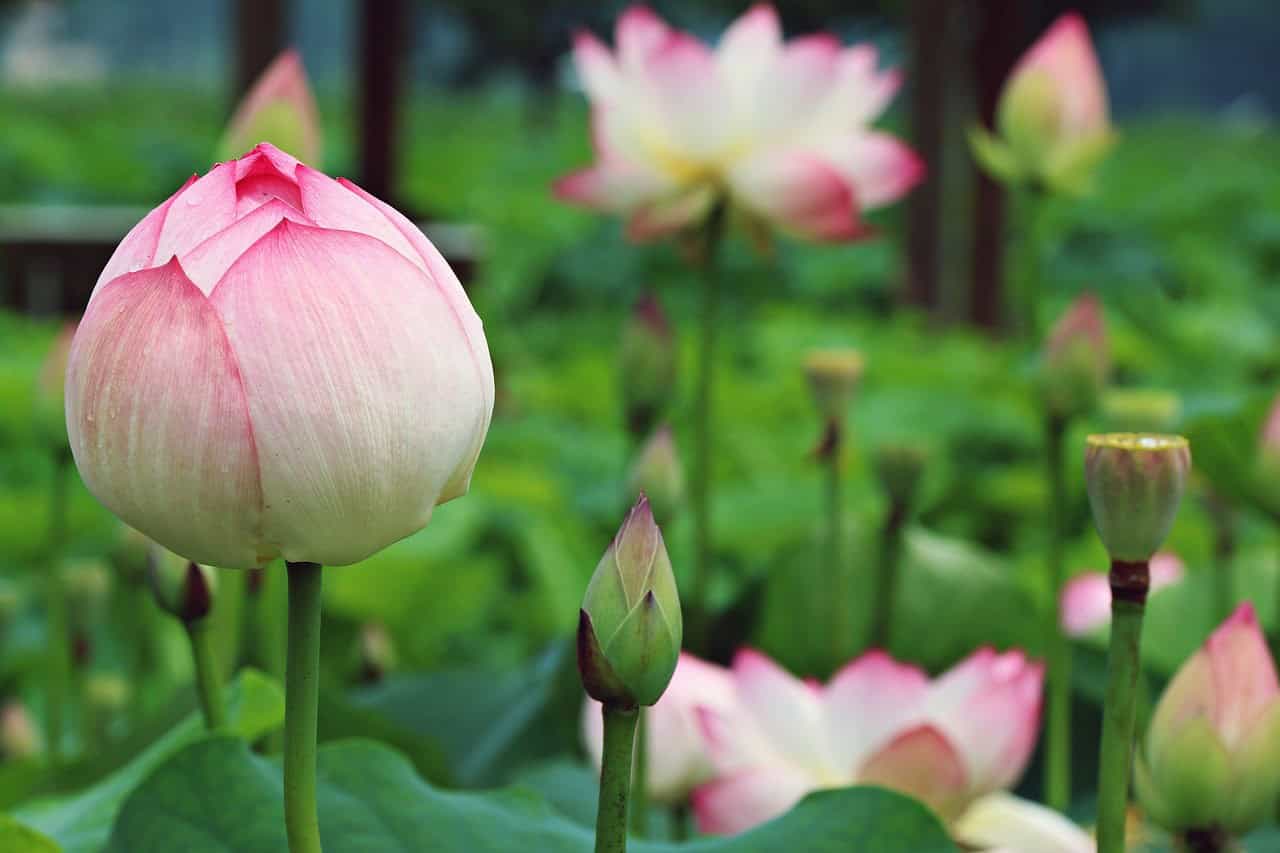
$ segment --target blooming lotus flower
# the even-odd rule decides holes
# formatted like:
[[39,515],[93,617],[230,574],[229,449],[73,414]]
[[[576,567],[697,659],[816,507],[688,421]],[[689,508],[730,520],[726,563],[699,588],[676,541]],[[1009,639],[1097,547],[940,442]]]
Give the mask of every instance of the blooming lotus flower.
[[1064,816],[1047,807],[999,791],[982,798],[968,808],[954,826],[954,834],[967,848],[981,850],[985,853],[1096,853],[1096,843],[1091,836]]
[[76,462],[88,489],[126,523],[170,550],[200,564],[249,568],[278,556],[293,561],[348,565],[425,526],[435,505],[465,493],[491,417],[494,391],[492,368],[481,324],[444,258],[407,218],[346,180],[333,180],[266,143],[191,180],[126,235],[98,280],[72,345],[66,385],[66,424]]
[[283,52],[266,68],[239,104],[229,123],[224,137],[219,147],[219,158],[229,159],[264,139],[289,152],[305,162],[318,164],[322,162],[322,135],[315,101],[301,58],[295,50],[290,49]]
[[1245,602],[1210,636],[1202,647],[1178,671],[1157,704],[1135,774],[1137,793],[1152,820],[1171,831],[1220,829],[1242,835],[1272,815],[1280,789],[1280,692],[1276,671],[1251,603]]
[[842,241],[866,234],[860,214],[898,199],[923,177],[920,158],[896,138],[867,126],[884,110],[902,82],[897,70],[878,71],[876,50],[868,44],[845,48],[831,35],[813,35],[784,42],[774,7],[759,3],[734,22],[714,49],[687,33],[672,29],[645,6],[631,6],[617,21],[614,52],[585,31],[574,38],[574,61],[593,108],[592,135],[597,163],[558,181],[557,196],[593,208],[627,216],[632,238],[650,238],[700,223],[724,197],[753,222],[766,221],[813,240]]
[[780,815],[812,790],[860,784],[884,785],[922,799],[945,818],[954,818],[979,796],[1014,785],[1028,761],[1038,729],[1043,667],[1016,650],[1001,654],[984,647],[932,682],[920,669],[896,662],[880,651],[868,652],[842,669],[825,686],[795,678],[759,653],[745,649],[734,660],[735,703],[727,712],[703,707],[699,712],[717,778],[696,791],[692,801],[702,830],[713,833],[738,833]]
[[[694,788],[712,778],[713,769],[699,726],[697,708],[703,707],[726,712],[734,700],[734,683],[728,669],[704,661],[689,653],[681,653],[670,683],[660,699],[645,713],[648,797],[656,801],[671,804],[682,802]],[[581,721],[583,741],[590,758],[599,769],[602,757],[603,725],[600,702],[588,698],[584,704]]]
[[[1064,585],[1060,598],[1059,616],[1062,629],[1067,635],[1075,637],[1087,635],[1109,624],[1111,616],[1111,594],[1109,576],[1104,572],[1088,572],[1076,576]],[[1150,579],[1149,594],[1153,595],[1158,591],[1181,581],[1185,574],[1183,561],[1175,554],[1168,552],[1159,552],[1152,557],[1149,564]]]
[[978,127],[970,137],[975,157],[993,177],[1006,182],[1038,184],[1052,190],[1077,193],[1088,189],[1095,169],[1116,141],[1110,123],[1105,82],[1084,19],[1074,12],[1061,16],[1021,58],[1005,83],[997,107],[998,138]]

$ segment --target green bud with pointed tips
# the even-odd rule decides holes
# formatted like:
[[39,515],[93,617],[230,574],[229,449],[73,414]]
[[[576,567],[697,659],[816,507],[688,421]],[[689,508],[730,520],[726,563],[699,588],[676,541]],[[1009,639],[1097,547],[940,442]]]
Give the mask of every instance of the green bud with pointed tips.
[[682,641],[682,616],[674,575],[660,530],[655,522],[647,497],[640,495],[597,567],[583,599],[578,632],[578,663],[587,693],[607,706],[630,707],[655,704],[665,690],[676,667]]
[[210,567],[187,560],[154,544],[148,557],[148,581],[156,601],[161,609],[188,625],[204,619],[211,611],[217,584],[215,571]]

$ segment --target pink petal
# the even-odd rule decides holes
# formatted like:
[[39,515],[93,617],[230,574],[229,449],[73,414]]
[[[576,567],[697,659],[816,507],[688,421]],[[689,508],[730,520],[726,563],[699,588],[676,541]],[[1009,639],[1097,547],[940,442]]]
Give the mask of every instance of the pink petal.
[[1171,552],[1157,552],[1149,562],[1150,584],[1150,592],[1154,593],[1181,581],[1185,574],[1185,565],[1179,556]]
[[821,157],[802,151],[792,150],[750,157],[739,162],[730,173],[732,192],[737,200],[757,214],[804,237],[822,241],[839,241],[852,239],[865,234],[865,229],[859,221],[857,203],[853,189],[837,169]]
[[762,768],[741,772],[701,786],[692,795],[692,806],[700,831],[708,834],[723,835],[738,834],[781,815],[786,812],[808,793],[818,787],[802,775],[785,768]]
[[867,761],[858,774],[858,783],[876,785],[902,792],[921,800],[945,817],[952,817],[965,803],[967,775],[962,759],[943,732],[928,724],[916,726],[900,734]]
[[898,663],[882,651],[875,650],[866,653],[836,673],[823,692],[835,765],[852,769],[861,764],[869,754],[883,746],[898,731],[919,718],[928,689],[928,678],[921,670],[913,666]]
[[295,128],[299,133],[300,146],[296,154],[308,162],[319,163],[321,155],[321,133],[317,108],[300,55],[291,49],[283,52],[267,67],[238,106],[228,126],[227,139],[233,150],[240,150],[263,140],[249,138],[259,125],[259,120],[264,112],[285,105],[291,116],[297,117]]
[[266,160],[278,173],[296,181],[297,168],[300,164],[299,160],[293,156],[281,150],[269,142],[263,141],[255,145],[251,151],[235,160],[237,181],[241,180],[246,177],[248,173],[256,168],[262,160]]
[[1088,572],[1074,577],[1063,586],[1060,601],[1060,619],[1063,631],[1070,636],[1077,637],[1089,634],[1109,624],[1110,620],[1111,597],[1108,576],[1101,572]]
[[1280,394],[1272,402],[1263,426],[1259,440],[1260,448],[1265,452],[1273,454],[1280,454]]
[[737,105],[744,107],[750,106],[763,76],[772,66],[782,49],[782,32],[777,13],[770,4],[758,3],[750,8],[731,24],[720,39],[716,51],[716,62],[719,73],[734,97]]
[[589,32],[579,31],[573,36],[573,57],[578,76],[586,93],[591,100],[607,101],[617,96],[621,86],[618,67],[612,54],[602,42]]
[[769,133],[784,129],[803,126],[816,118],[818,110],[836,89],[841,51],[839,40],[829,35],[819,34],[793,39],[784,46],[779,57],[762,77],[753,107],[755,118],[753,129],[758,133]]
[[170,207],[176,198],[197,181],[198,176],[192,175],[179,189],[164,202],[151,211],[129,231],[117,247],[97,280],[91,299],[103,285],[123,274],[138,271],[156,265],[156,247]]
[[355,232],[373,237],[390,247],[425,272],[429,272],[423,257],[401,231],[384,214],[334,179],[305,165],[300,165],[297,172],[303,212],[320,227]]
[[1042,805],[1003,793],[997,793],[986,796],[969,806],[954,826],[954,836],[966,845],[992,853],[1096,853],[1096,844],[1089,834],[1062,815]]
[[718,73],[714,54],[706,45],[691,35],[673,31],[665,43],[650,55],[643,68],[661,120],[670,138],[669,145],[681,156],[695,160],[721,153],[734,127],[726,119],[725,105],[726,92]]
[[560,199],[607,212],[627,212],[641,205],[655,201],[670,190],[670,183],[659,179],[651,172],[616,159],[603,161],[593,166],[572,173],[557,180],[553,186],[553,192]]
[[863,126],[881,115],[901,87],[902,75],[898,69],[877,70],[877,51],[871,45],[857,45],[842,50],[837,73],[838,81],[831,100],[827,107],[837,119],[843,129],[848,130]]
[[853,187],[854,194],[862,210],[871,210],[888,204],[899,199],[925,177],[925,164],[909,147],[891,135],[876,131],[868,131],[829,137],[818,144],[816,149],[827,161],[836,166],[843,179]]
[[[470,455],[490,415],[484,390],[476,380],[471,348],[448,302],[419,266],[381,240],[364,234],[298,225],[285,219],[244,253],[223,277],[211,296],[239,360],[259,454],[264,502],[263,535],[287,559],[346,566],[423,527],[447,486]],[[390,231],[395,229],[381,214],[365,205]]]
[[1063,126],[1075,135],[1083,135],[1103,129],[1108,125],[1108,100],[1105,82],[1084,20],[1078,13],[1070,12],[1061,16],[1021,58],[1011,74],[1011,79],[1028,70],[1046,71],[1056,85],[1063,109]]
[[635,5],[625,10],[617,20],[615,38],[620,61],[625,69],[634,70],[642,68],[652,54],[666,44],[673,31],[647,6]]
[[174,256],[180,257],[206,239],[234,222],[236,212],[235,163],[223,163],[217,165],[205,175],[189,185],[169,202],[169,209],[160,231],[154,255],[154,261],[163,262]]
[[820,689],[796,678],[761,653],[750,649],[742,649],[735,656],[732,668],[737,690],[737,699],[742,711],[752,719],[781,755],[801,766],[822,766],[828,759],[823,728],[823,710]]
[[1259,625],[1251,602],[1244,602],[1206,641],[1205,648],[1212,676],[1214,696],[1213,722],[1226,747],[1231,750],[1248,731],[1253,722],[1272,705],[1280,691],[1274,664]]
[[255,209],[226,228],[209,238],[193,249],[182,258],[183,266],[188,276],[206,295],[210,294],[227,270],[246,250],[277,225],[284,218],[303,224],[313,224],[298,210],[278,199],[273,199]]
[[79,325],[70,356],[66,390],[68,434],[78,468],[89,490],[127,524],[188,559],[221,566],[243,568],[258,565],[262,503],[254,437],[239,369],[218,317],[200,290],[187,278],[176,259],[166,265],[116,277],[100,288]]
[[280,200],[297,210],[302,211],[301,195],[296,180],[294,170],[282,171],[270,158],[255,151],[249,158],[253,161],[248,168],[242,170],[237,160],[236,196],[237,200],[236,216],[242,217],[258,207],[272,200]]

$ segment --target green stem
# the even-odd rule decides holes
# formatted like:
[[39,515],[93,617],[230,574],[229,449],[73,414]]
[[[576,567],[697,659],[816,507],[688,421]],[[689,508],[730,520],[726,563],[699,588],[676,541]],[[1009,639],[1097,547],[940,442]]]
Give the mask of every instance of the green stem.
[[317,739],[322,570],[318,563],[287,563],[288,581],[288,637],[286,675],[286,703],[284,773],[285,818],[290,853],[320,853],[321,847],[316,806],[316,747]]
[[[825,573],[830,585],[824,592],[829,610],[831,664],[833,669],[845,661],[852,652],[853,641],[850,636],[853,624],[851,609],[853,605],[848,568],[842,558],[842,515],[841,446],[840,426],[834,422],[828,426],[829,439],[824,441],[824,451],[822,459],[826,466],[827,537],[827,555]],[[821,590],[825,585],[819,582],[814,585]]]
[[197,691],[206,728],[211,732],[225,727],[226,714],[221,673],[219,669],[208,618],[185,623],[191,649],[195,673]]
[[881,531],[881,541],[875,592],[870,643],[872,647],[888,650],[892,641],[892,623],[895,606],[904,533],[909,508],[901,501],[891,500]]
[[55,767],[61,764],[63,755],[67,698],[71,673],[70,621],[63,580],[62,556],[66,535],[68,453],[61,451],[55,457],[53,478],[50,490],[50,513],[46,554],[49,564],[44,575],[44,588],[47,625],[46,703],[45,720],[50,760]]
[[1223,516],[1214,519],[1215,525],[1214,552],[1215,557],[1214,578],[1214,612],[1213,624],[1218,624],[1229,616],[1233,608],[1234,600],[1234,578],[1235,534],[1233,520],[1230,515],[1224,512]]
[[[717,257],[724,229],[725,211],[723,203],[718,203],[706,219],[703,246],[702,302],[700,312],[700,330],[694,420],[694,447],[690,510],[694,531],[694,558],[692,570],[690,603],[697,612],[705,616],[707,608],[707,592],[711,571],[711,541],[710,518],[712,486],[711,416],[716,342],[716,331],[720,286]],[[693,629],[695,643],[700,643],[703,619],[699,619]]]
[[1021,217],[1023,228],[1020,247],[1021,265],[1017,293],[1019,307],[1018,330],[1023,340],[1030,346],[1036,346],[1039,341],[1039,302],[1043,287],[1041,231],[1045,192],[1033,185],[1021,194]]
[[1097,836],[1099,853],[1124,853],[1126,816],[1135,724],[1137,691],[1140,669],[1140,642],[1146,594],[1149,584],[1149,567],[1147,561],[1132,563],[1113,560],[1111,566],[1112,616],[1099,768]]
[[637,714],[637,721],[633,759],[632,780],[630,802],[630,825],[632,834],[642,838],[646,835],[648,816],[647,776],[648,771],[647,752],[648,723],[645,708],[639,708]]
[[1058,610],[1065,578],[1063,549],[1068,502],[1065,483],[1064,454],[1065,419],[1051,414],[1046,420],[1046,471],[1049,488],[1046,561],[1050,593],[1049,614],[1045,621],[1048,658],[1048,710],[1046,724],[1046,755],[1044,784],[1047,805],[1058,811],[1066,811],[1070,804],[1071,788],[1071,646],[1062,629]]
[[635,737],[639,716],[637,708],[622,708],[606,705],[602,708],[603,720],[603,751],[597,816],[595,853],[626,853],[628,819],[628,799],[631,777]]

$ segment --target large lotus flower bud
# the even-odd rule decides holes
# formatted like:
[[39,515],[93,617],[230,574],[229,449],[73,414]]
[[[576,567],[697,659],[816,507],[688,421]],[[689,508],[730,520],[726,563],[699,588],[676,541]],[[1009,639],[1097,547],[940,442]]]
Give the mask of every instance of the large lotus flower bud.
[[1221,625],[1175,675],[1156,707],[1137,768],[1135,788],[1151,819],[1172,831],[1223,829],[1232,834],[1243,834],[1273,815],[1280,790],[1280,693],[1274,664],[1250,603],[1245,602]]
[[38,374],[35,398],[36,408],[36,423],[43,439],[53,446],[61,449],[65,453],[67,438],[64,401],[65,379],[71,345],[76,331],[75,324],[67,324],[58,333],[52,343]]
[[655,704],[666,688],[675,669],[682,642],[682,615],[673,572],[659,527],[655,524],[648,500],[643,495],[629,513],[597,567],[584,596],[578,633],[578,663],[587,693],[602,703],[627,707]]
[[1175,517],[1191,465],[1189,444],[1184,437],[1153,434],[1113,433],[1088,437],[1085,459],[1086,484],[1093,516],[1099,535],[1113,560],[1135,562],[1148,561],[1164,541]]
[[1115,142],[1109,119],[1106,86],[1085,23],[1079,15],[1071,12],[1058,19],[1018,62],[1005,84],[997,108],[998,138],[979,128],[970,136],[975,157],[993,177],[1011,183],[1030,183],[1074,194],[1088,190],[1097,166]]
[[0,757],[10,760],[22,760],[39,754],[43,749],[43,738],[25,705],[17,701],[9,701],[0,708]]
[[197,563],[240,568],[256,567],[274,558],[346,566],[427,525],[435,505],[465,493],[489,424],[494,392],[492,368],[480,321],[444,258],[407,218],[346,180],[335,181],[265,143],[238,160],[218,165],[155,209],[124,238],[100,278],[73,342],[67,378],[67,426],[74,456],[87,488],[126,523],[167,548]]
[[155,545],[148,563],[148,581],[157,604],[163,610],[188,625],[202,620],[208,616],[212,608],[217,586],[216,572],[209,567],[192,562]]
[[1178,426],[1181,416],[1181,400],[1176,393],[1153,389],[1113,388],[1104,391],[1101,400],[1101,415],[1109,430],[1120,432],[1170,432]]
[[834,348],[810,352],[804,360],[804,371],[809,383],[815,404],[824,420],[829,422],[842,423],[855,394],[864,371],[865,361],[861,353],[851,348]]
[[[681,804],[695,787],[712,779],[714,772],[699,723],[699,708],[726,713],[735,701],[735,689],[729,670],[682,652],[669,685],[659,701],[645,714],[647,769],[647,793],[654,801],[671,804]],[[583,741],[589,755],[598,768],[602,762],[603,721],[598,702],[589,698],[584,703],[581,719]]]
[[621,395],[627,428],[636,436],[648,435],[668,404],[674,391],[676,372],[676,351],[671,325],[655,294],[646,292],[639,298],[623,331],[619,350]]
[[322,161],[322,135],[315,102],[301,58],[295,50],[285,50],[262,73],[237,107],[218,149],[218,159],[229,159],[261,142],[268,142],[308,163],[320,165]]
[[684,472],[677,452],[671,427],[664,424],[646,441],[633,465],[629,479],[629,489],[632,494],[644,493],[649,497],[655,517],[660,524],[669,524],[683,501],[685,492]]
[[884,444],[875,449],[873,457],[873,467],[883,490],[893,504],[899,506],[908,506],[912,503],[925,468],[927,453],[923,448],[908,444]]
[[1047,338],[1042,371],[1042,388],[1047,409],[1056,416],[1068,417],[1086,413],[1093,408],[1107,381],[1110,364],[1108,345],[1101,306],[1096,296],[1087,294],[1078,298],[1058,320]]

